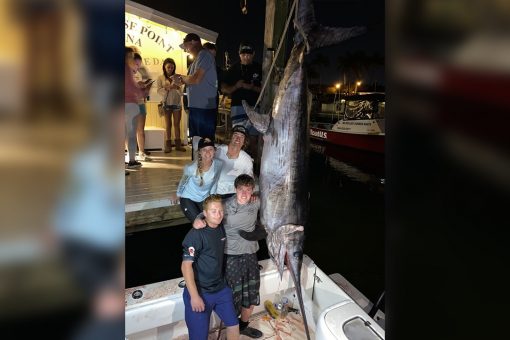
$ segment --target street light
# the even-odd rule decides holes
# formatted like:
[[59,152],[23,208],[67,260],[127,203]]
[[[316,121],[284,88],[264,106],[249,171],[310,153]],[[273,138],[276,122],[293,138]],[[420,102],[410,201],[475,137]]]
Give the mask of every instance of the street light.
[[[340,83],[336,83],[335,86],[336,89],[334,103],[334,110],[337,114],[337,121],[339,118],[338,116],[340,111],[338,103],[340,102],[340,89],[342,84]],[[338,100],[337,98],[338,96]]]
[[358,86],[362,85],[361,84],[361,81],[357,81],[356,84],[355,91],[353,92],[357,93],[358,91]]

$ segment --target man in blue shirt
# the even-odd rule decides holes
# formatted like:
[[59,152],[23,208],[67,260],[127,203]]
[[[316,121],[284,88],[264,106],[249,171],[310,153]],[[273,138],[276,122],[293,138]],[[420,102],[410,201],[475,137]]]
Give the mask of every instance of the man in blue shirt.
[[193,56],[194,60],[189,70],[187,75],[173,74],[172,79],[179,85],[186,85],[188,95],[189,117],[189,129],[190,137],[198,136],[207,137],[214,141],[215,136],[217,113],[217,92],[218,88],[216,66],[213,55],[207,50],[203,48],[200,38],[196,33],[188,33],[184,39],[180,47]]

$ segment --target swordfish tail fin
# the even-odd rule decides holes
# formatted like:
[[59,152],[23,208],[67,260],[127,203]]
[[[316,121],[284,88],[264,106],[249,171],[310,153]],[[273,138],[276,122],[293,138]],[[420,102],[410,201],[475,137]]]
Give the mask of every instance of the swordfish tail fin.
[[292,224],[288,224],[278,227],[274,232],[270,232],[267,237],[267,241],[269,253],[273,260],[276,264],[281,278],[283,274],[285,263],[289,270],[295,286],[302,315],[308,340],[310,340],[309,328],[308,327],[301,289],[301,270],[303,258],[304,226]]
[[298,5],[297,17],[295,18],[294,23],[297,31],[294,40],[296,45],[297,45],[304,41],[306,44],[308,52],[318,48],[333,45],[362,34],[366,32],[366,28],[361,26],[345,27],[329,27],[318,24],[315,19],[313,4],[311,0],[299,0]]

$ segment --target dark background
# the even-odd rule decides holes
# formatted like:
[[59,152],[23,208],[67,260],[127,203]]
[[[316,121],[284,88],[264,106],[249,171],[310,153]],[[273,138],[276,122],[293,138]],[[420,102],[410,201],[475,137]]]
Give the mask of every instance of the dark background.
[[[229,54],[231,63],[239,61],[238,50],[240,42],[245,40],[251,42],[255,50],[255,60],[262,64],[265,17],[265,1],[257,0],[247,0],[248,14],[242,14],[239,0],[194,1],[192,5],[186,1],[140,0],[136,2],[178,18],[219,33],[217,41],[217,64],[223,67],[225,63],[224,54],[226,50]],[[347,52],[364,51],[368,54],[376,53],[384,57],[385,35],[385,15],[384,10],[385,2],[381,0],[319,0],[314,2],[316,21],[323,25],[344,27],[357,26],[367,26],[367,33],[361,36],[346,41],[336,46],[327,47],[312,53],[311,59],[317,52],[329,58],[329,66],[319,68],[322,83],[332,85],[341,80],[341,75],[337,67],[337,57],[343,55]],[[376,75],[378,83],[384,83],[384,73],[381,68]],[[289,1],[289,8],[293,2]],[[292,29],[292,23],[288,26]]]

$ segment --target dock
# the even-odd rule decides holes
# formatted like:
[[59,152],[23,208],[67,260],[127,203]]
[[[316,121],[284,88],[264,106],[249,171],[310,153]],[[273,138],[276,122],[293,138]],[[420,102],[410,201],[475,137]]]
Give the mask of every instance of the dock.
[[[177,187],[182,176],[184,166],[191,162],[191,145],[186,145],[186,152],[179,152],[174,149],[169,153],[165,153],[160,149],[151,151],[150,157],[153,161],[142,162],[142,167],[138,169],[128,169],[129,175],[125,176],[125,219],[126,233],[130,233],[184,224],[189,222],[182,213],[176,193]],[[219,125],[216,130],[216,143],[225,143],[226,128],[226,110],[220,110]]]

